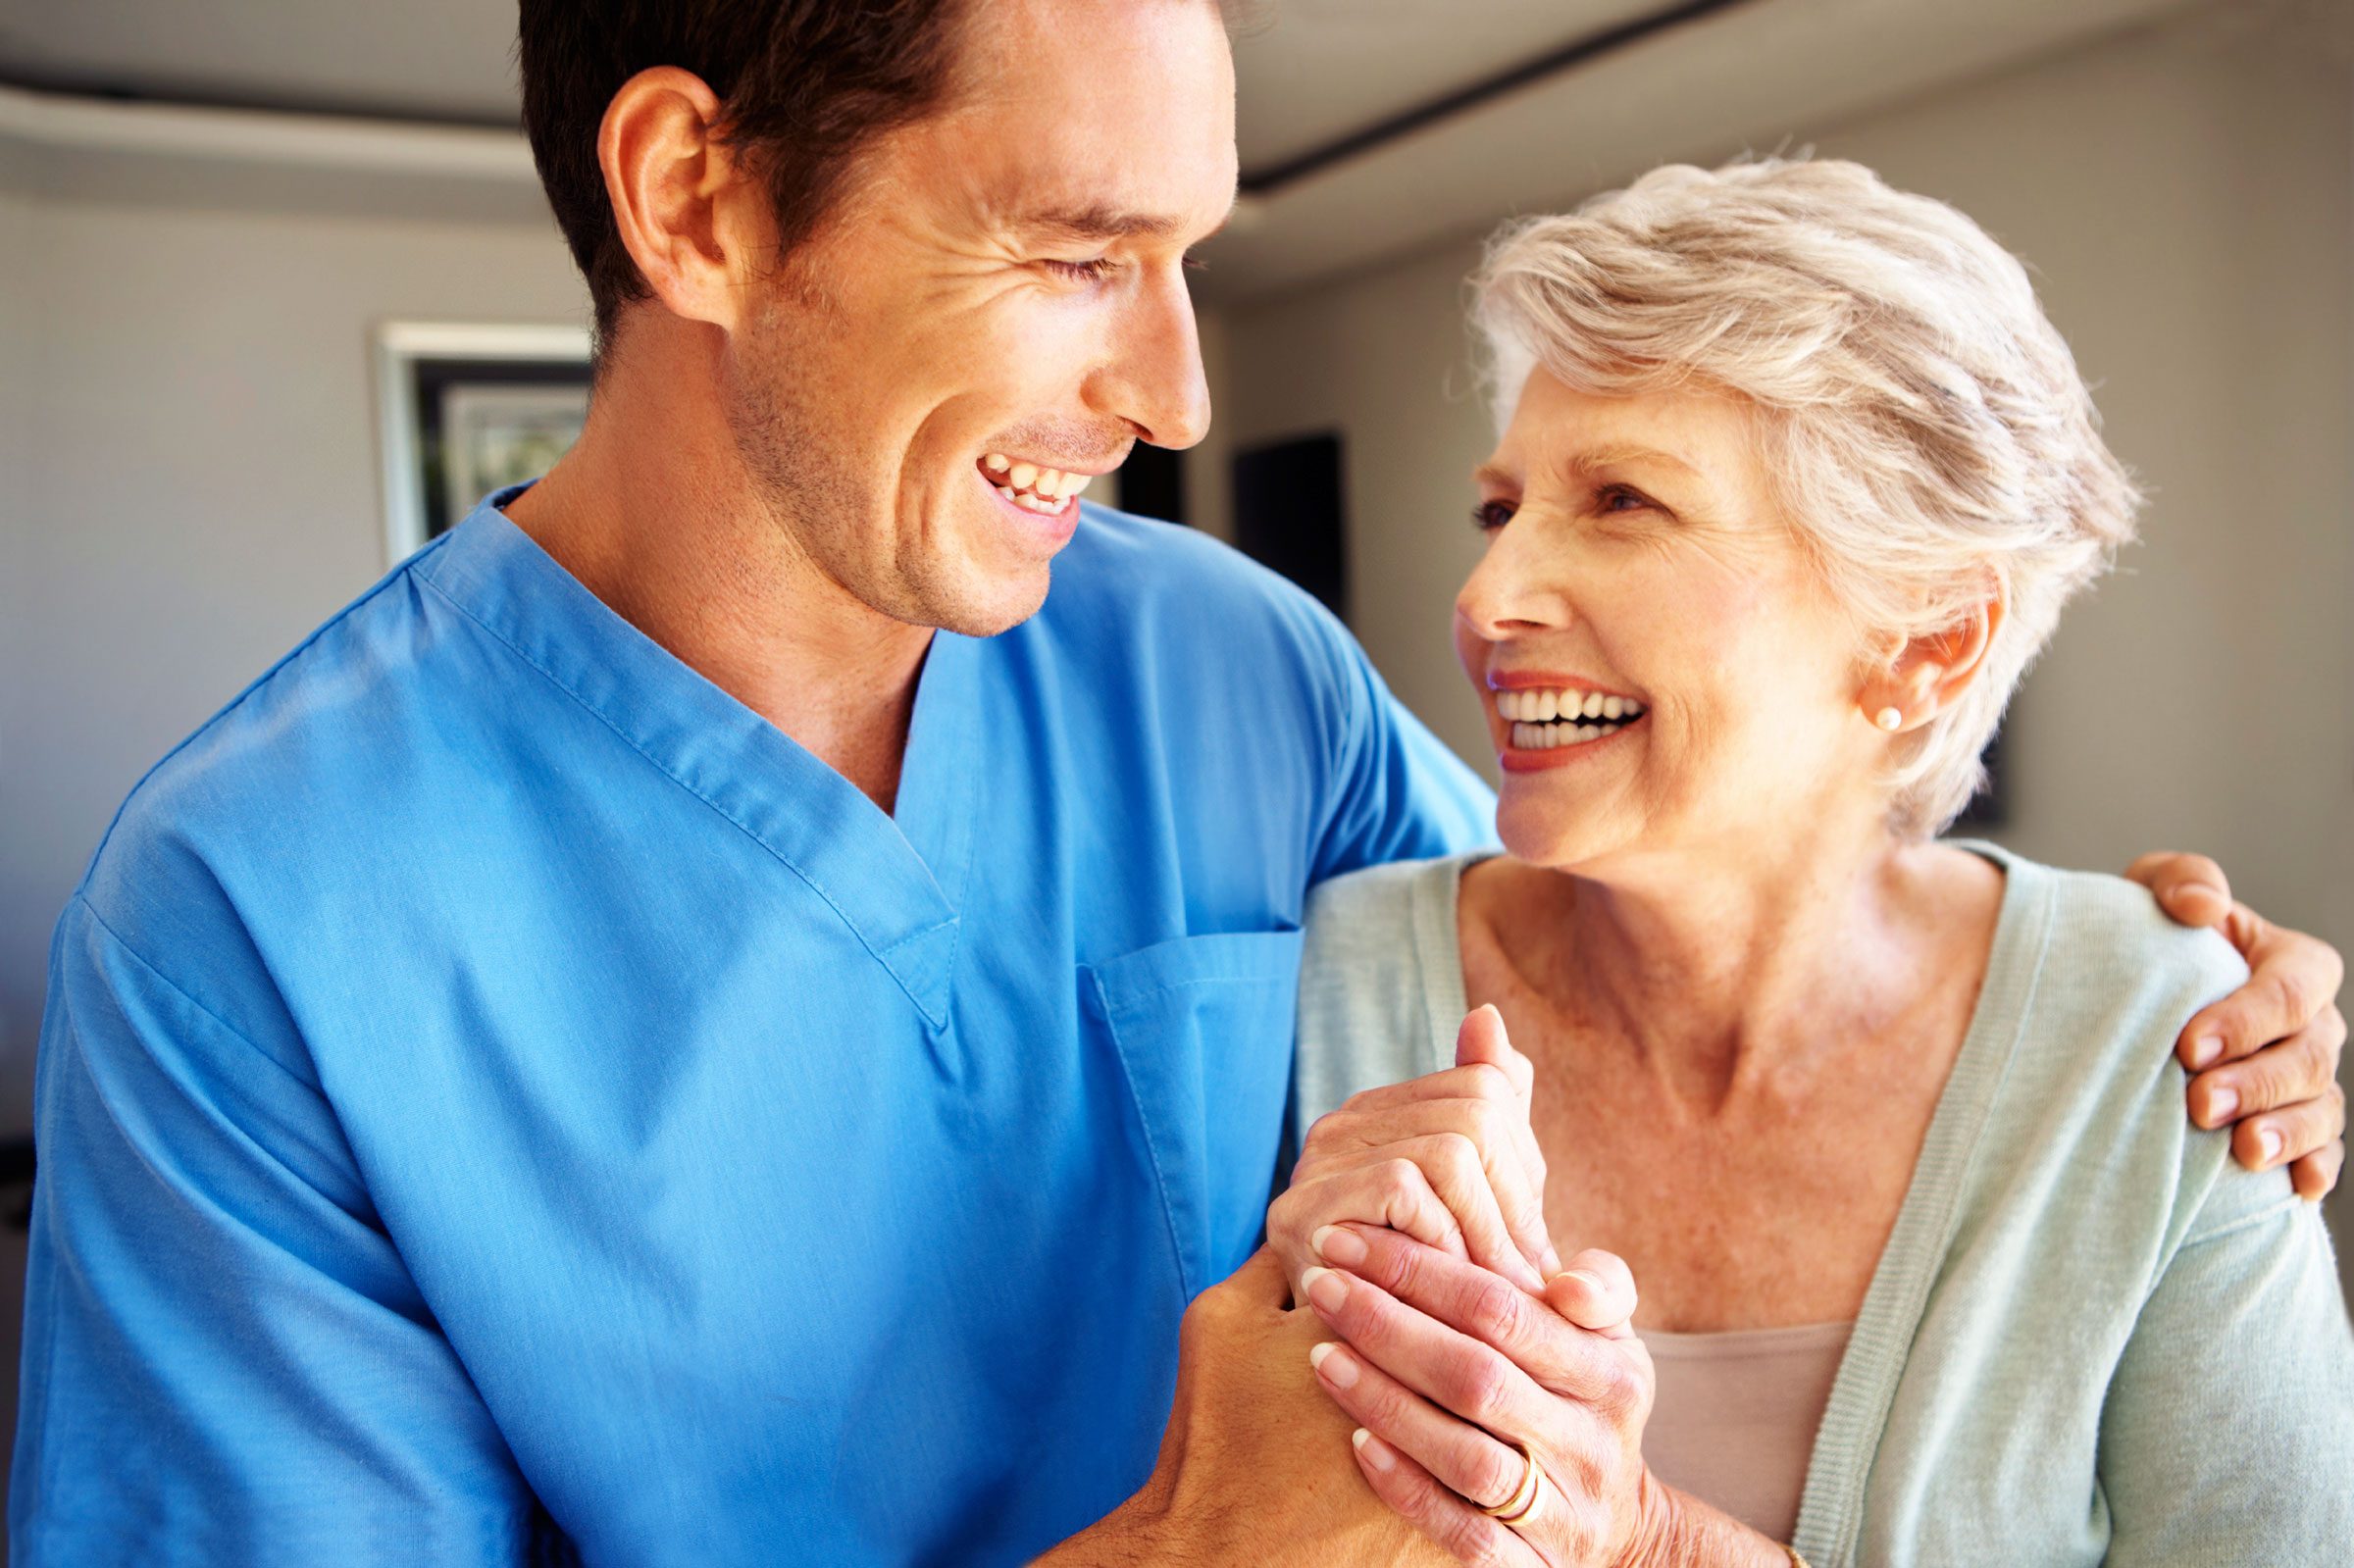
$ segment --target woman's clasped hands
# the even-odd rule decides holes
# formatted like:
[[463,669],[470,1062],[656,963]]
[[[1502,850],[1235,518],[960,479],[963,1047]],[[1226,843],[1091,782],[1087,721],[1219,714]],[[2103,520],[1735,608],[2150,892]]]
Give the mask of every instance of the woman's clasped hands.
[[1310,1357],[1317,1383],[1356,1423],[1356,1460],[1375,1493],[1458,1560],[1481,1564],[1630,1566],[1667,1561],[1679,1499],[1649,1474],[1640,1447],[1656,1383],[1648,1352],[1630,1326],[1637,1291],[1625,1263],[1607,1251],[1582,1251],[1563,1264],[1547,1236],[1543,1212],[1544,1167],[1528,1126],[1529,1063],[1510,1047],[1495,1009],[1483,1006],[1464,1021],[1456,1069],[1357,1095],[1310,1129],[1292,1187],[1269,1211],[1269,1241],[1292,1269],[1301,1300],[1339,1338],[1316,1344]]

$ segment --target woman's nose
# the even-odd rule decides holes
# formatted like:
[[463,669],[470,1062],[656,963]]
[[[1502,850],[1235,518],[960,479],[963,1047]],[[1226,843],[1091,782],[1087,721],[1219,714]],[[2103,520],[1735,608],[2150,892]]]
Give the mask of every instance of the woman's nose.
[[1564,624],[1567,618],[1564,598],[1557,584],[1550,583],[1528,542],[1528,530],[1516,528],[1517,518],[1491,537],[1487,550],[1458,594],[1457,615],[1467,627],[1489,640]]

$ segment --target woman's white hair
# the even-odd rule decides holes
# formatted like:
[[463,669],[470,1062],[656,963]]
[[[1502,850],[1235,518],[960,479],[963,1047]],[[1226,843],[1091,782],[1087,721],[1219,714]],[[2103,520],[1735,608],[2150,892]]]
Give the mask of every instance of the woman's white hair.
[[2042,313],[2023,266],[1952,206],[1891,188],[1869,170],[1849,162],[1762,160],[1717,169],[1665,166],[1566,215],[1512,223],[1493,237],[1476,283],[1475,319],[1485,339],[1503,419],[1535,365],[1579,391],[1608,395],[1700,387],[1750,401],[1779,502],[1877,662],[1902,641],[1954,630],[1991,598],[2006,606],[1979,677],[1956,703],[1895,743],[1891,821],[1901,834],[1930,835],[1953,820],[1983,781],[1979,757],[2021,677],[2050,636],[2062,608],[2133,535],[2138,490],[2100,437],[2098,415],[2067,344]]

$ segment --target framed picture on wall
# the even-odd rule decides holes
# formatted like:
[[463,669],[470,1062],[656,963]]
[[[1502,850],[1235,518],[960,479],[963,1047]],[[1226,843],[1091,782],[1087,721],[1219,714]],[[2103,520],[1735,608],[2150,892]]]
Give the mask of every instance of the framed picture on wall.
[[545,472],[579,434],[587,413],[590,339],[587,328],[564,326],[386,322],[376,330],[375,350],[387,565],[396,563],[459,521],[490,491]]

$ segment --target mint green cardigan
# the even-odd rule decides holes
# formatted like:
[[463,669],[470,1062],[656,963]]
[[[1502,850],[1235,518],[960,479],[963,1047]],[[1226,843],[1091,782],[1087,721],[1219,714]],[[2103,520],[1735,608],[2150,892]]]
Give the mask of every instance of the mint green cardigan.
[[[2172,926],[2140,887],[2110,878],[2054,870],[1973,843],[2008,875],[1984,986],[1816,1435],[1794,1544],[1818,1568],[2037,1564],[2354,1565],[2354,1346],[2326,1230],[2279,1171],[2252,1175],[2231,1161],[2226,1137],[2191,1128],[2173,1043],[2189,1016],[2245,978],[2239,959],[2218,936]],[[1357,1090],[1447,1067],[1465,1001],[1456,932],[1456,893],[1465,858],[1374,868],[1323,885],[1310,903],[1300,1001],[1297,1131]]]

